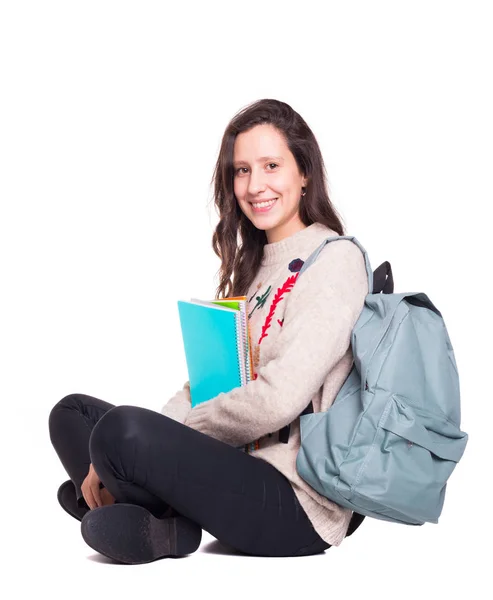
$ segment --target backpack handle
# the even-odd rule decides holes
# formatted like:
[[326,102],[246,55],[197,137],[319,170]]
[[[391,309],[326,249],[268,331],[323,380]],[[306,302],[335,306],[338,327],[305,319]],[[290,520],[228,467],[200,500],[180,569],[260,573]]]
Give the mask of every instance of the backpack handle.
[[373,276],[374,280],[373,289],[373,294],[377,294],[381,293],[388,294],[392,294],[394,290],[394,284],[392,271],[390,263],[387,261],[385,261],[374,271]]

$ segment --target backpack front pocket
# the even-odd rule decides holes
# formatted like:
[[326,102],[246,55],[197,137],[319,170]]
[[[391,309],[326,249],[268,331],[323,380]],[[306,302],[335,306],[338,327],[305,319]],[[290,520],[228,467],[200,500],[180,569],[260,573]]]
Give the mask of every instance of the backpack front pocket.
[[352,490],[355,494],[366,498],[417,521],[437,523],[442,510],[447,481],[465,449],[467,442],[467,435],[441,413],[428,411],[412,405],[394,393],[388,401],[379,421],[375,438]]

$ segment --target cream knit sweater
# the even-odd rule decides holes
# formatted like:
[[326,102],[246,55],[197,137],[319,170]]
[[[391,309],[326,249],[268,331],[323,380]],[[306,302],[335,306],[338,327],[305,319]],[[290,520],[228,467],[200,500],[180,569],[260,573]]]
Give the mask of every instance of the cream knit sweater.
[[[314,263],[296,280],[303,263],[324,239],[338,234],[322,224],[313,224],[278,242],[265,244],[261,266],[247,294],[249,320],[256,378],[245,386],[235,388],[191,409],[189,382],[161,409],[162,413],[194,429],[236,447],[258,440],[258,449],[245,450],[273,465],[289,480],[300,503],[318,534],[329,544],[337,547],[344,539],[352,513],[319,494],[297,474],[296,459],[300,444],[300,414],[312,400],[315,412],[325,411],[330,407],[353,365],[353,357],[350,345],[351,332],[363,308],[368,289],[368,282],[363,253],[350,239],[326,245]],[[288,444],[279,442],[277,432],[287,424],[292,424]]]

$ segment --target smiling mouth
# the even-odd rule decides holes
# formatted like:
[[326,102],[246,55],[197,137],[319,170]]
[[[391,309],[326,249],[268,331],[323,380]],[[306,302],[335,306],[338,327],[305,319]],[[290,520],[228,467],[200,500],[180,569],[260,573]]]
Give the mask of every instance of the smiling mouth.
[[254,211],[264,211],[270,208],[276,203],[278,198],[274,198],[274,199],[262,201],[263,202],[252,202],[251,205]]
[[269,202],[273,200],[277,200],[277,197],[269,199],[267,199],[259,201],[255,201],[249,202],[254,205],[255,205],[266,202]]

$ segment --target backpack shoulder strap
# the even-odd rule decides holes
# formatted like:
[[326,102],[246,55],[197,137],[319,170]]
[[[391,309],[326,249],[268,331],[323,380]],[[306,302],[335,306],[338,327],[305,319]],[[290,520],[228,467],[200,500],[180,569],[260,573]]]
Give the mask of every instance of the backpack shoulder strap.
[[[368,256],[364,248],[354,236],[331,236],[333,237],[326,238],[306,260],[299,272],[298,277],[315,261],[322,250],[328,243],[339,240],[346,239],[353,241],[360,249],[364,255],[369,287],[370,294],[373,289],[373,275]],[[279,441],[282,443],[288,443],[290,432],[290,425],[285,425],[279,432]],[[303,415],[313,413],[313,404],[310,400],[310,403],[301,414]]]
[[368,279],[368,289],[371,294],[373,290],[373,273],[367,253],[359,241],[353,236],[331,236],[333,237],[326,238],[312,253],[306,260],[299,272],[298,277],[315,261],[320,253],[327,244],[335,241],[344,240],[349,240],[356,244],[364,255],[365,263]]

